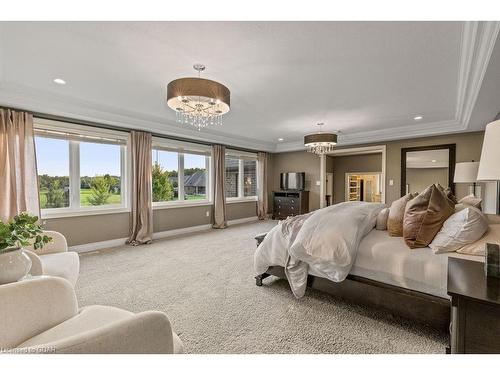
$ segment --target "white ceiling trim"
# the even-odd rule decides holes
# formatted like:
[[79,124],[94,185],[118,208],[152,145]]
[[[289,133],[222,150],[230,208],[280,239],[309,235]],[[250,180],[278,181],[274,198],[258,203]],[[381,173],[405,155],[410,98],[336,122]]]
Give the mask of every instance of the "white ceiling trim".
[[465,131],[468,127],[470,118],[478,96],[488,65],[500,28],[500,22],[494,21],[489,21],[485,22],[465,22],[462,39],[462,46],[458,87],[456,114],[456,118],[461,124]]
[[[457,102],[455,119],[431,123],[419,123],[415,125],[396,127],[379,130],[338,135],[339,145],[363,144],[377,142],[462,132],[468,129],[469,121],[480,90],[481,86],[500,28],[500,22],[496,21],[481,22],[473,21],[466,21],[462,33],[462,41],[460,54],[458,83]],[[285,143],[276,145],[276,152],[298,151],[304,148],[303,143],[299,141]]]

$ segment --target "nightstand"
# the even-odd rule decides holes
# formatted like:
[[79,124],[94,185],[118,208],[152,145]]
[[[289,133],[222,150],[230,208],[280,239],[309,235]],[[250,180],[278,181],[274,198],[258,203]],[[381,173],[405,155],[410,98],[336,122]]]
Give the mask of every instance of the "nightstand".
[[486,277],[484,269],[484,263],[464,259],[448,258],[448,294],[452,297],[451,320],[451,353],[500,353],[500,279]]

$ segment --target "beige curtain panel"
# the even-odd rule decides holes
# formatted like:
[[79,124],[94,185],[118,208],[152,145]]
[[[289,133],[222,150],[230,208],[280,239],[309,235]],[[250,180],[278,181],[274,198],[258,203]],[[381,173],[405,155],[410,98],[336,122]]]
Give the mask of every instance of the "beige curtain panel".
[[268,199],[267,180],[268,158],[268,154],[264,152],[260,152],[256,155],[258,156],[258,161],[257,165],[258,171],[258,180],[260,185],[259,187],[258,196],[257,215],[260,220],[264,220],[268,218],[267,214],[268,212]]
[[34,215],[40,216],[39,199],[33,124],[33,115],[29,113],[0,108],[0,220],[5,222],[20,212],[28,212]]
[[226,208],[225,185],[225,146],[219,145],[212,145],[214,164],[214,181],[213,185],[214,197],[214,217],[213,228],[218,229],[222,229],[227,226],[226,217]]
[[131,138],[132,188],[131,234],[127,242],[135,246],[141,244],[152,242],[153,226],[152,195],[152,134],[144,132],[132,131]]

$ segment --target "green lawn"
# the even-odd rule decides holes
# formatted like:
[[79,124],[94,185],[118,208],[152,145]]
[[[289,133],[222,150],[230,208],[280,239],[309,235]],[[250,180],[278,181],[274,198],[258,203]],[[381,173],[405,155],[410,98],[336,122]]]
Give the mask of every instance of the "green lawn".
[[185,195],[185,199],[188,200],[201,200],[206,199],[205,195],[194,194],[192,195]]
[[[91,206],[91,205],[88,200],[88,198],[91,194],[91,189],[80,189],[80,204],[82,207],[85,206]],[[109,197],[107,204],[120,204],[121,202],[121,195],[119,194],[114,194]]]
[[[87,206],[91,206],[91,205],[88,200],[88,198],[91,194],[91,189],[81,189],[80,192],[80,206],[84,207]],[[107,204],[120,204],[121,202],[121,198],[120,194],[114,194],[109,197]],[[40,193],[40,202],[41,208],[46,208],[46,190],[41,190]]]
[[[91,189],[80,189],[80,207],[86,207],[91,206],[87,198],[91,195]],[[120,194],[112,194],[108,200],[107,204],[121,204],[121,198]],[[41,208],[46,208],[46,190],[40,190],[40,202]],[[206,199],[205,195],[194,194],[192,195],[186,195],[185,198],[187,200],[201,200]]]

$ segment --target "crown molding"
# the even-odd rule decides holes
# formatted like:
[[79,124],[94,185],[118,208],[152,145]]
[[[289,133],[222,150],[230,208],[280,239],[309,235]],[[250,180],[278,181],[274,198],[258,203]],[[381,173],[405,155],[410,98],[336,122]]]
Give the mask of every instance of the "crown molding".
[[10,107],[21,108],[28,111],[44,113],[48,115],[56,116],[120,127],[126,129],[141,129],[169,136],[187,139],[200,140],[211,143],[215,143],[261,151],[275,151],[274,143],[261,141],[246,137],[227,135],[213,130],[201,132],[194,129],[182,127],[168,119],[119,108],[107,106],[84,100],[52,93],[26,86],[8,82],[0,82],[0,105]]
[[[494,21],[481,22],[475,21],[466,21],[463,26],[459,61],[459,73],[457,79],[457,94],[455,118],[445,121],[407,125],[403,124],[399,127],[368,131],[340,134],[338,138],[338,145],[353,145],[422,137],[441,135],[467,131],[469,127],[469,121],[479,93],[485,73],[487,69],[500,28],[500,22]],[[304,150],[303,141],[290,142],[277,144],[275,152],[284,152]]]
[[462,36],[462,45],[460,59],[456,112],[456,118],[461,124],[464,129],[468,129],[470,119],[478,97],[482,84],[498,35],[500,28],[500,22],[496,21],[486,21],[482,22],[474,21],[466,21],[464,25]]

